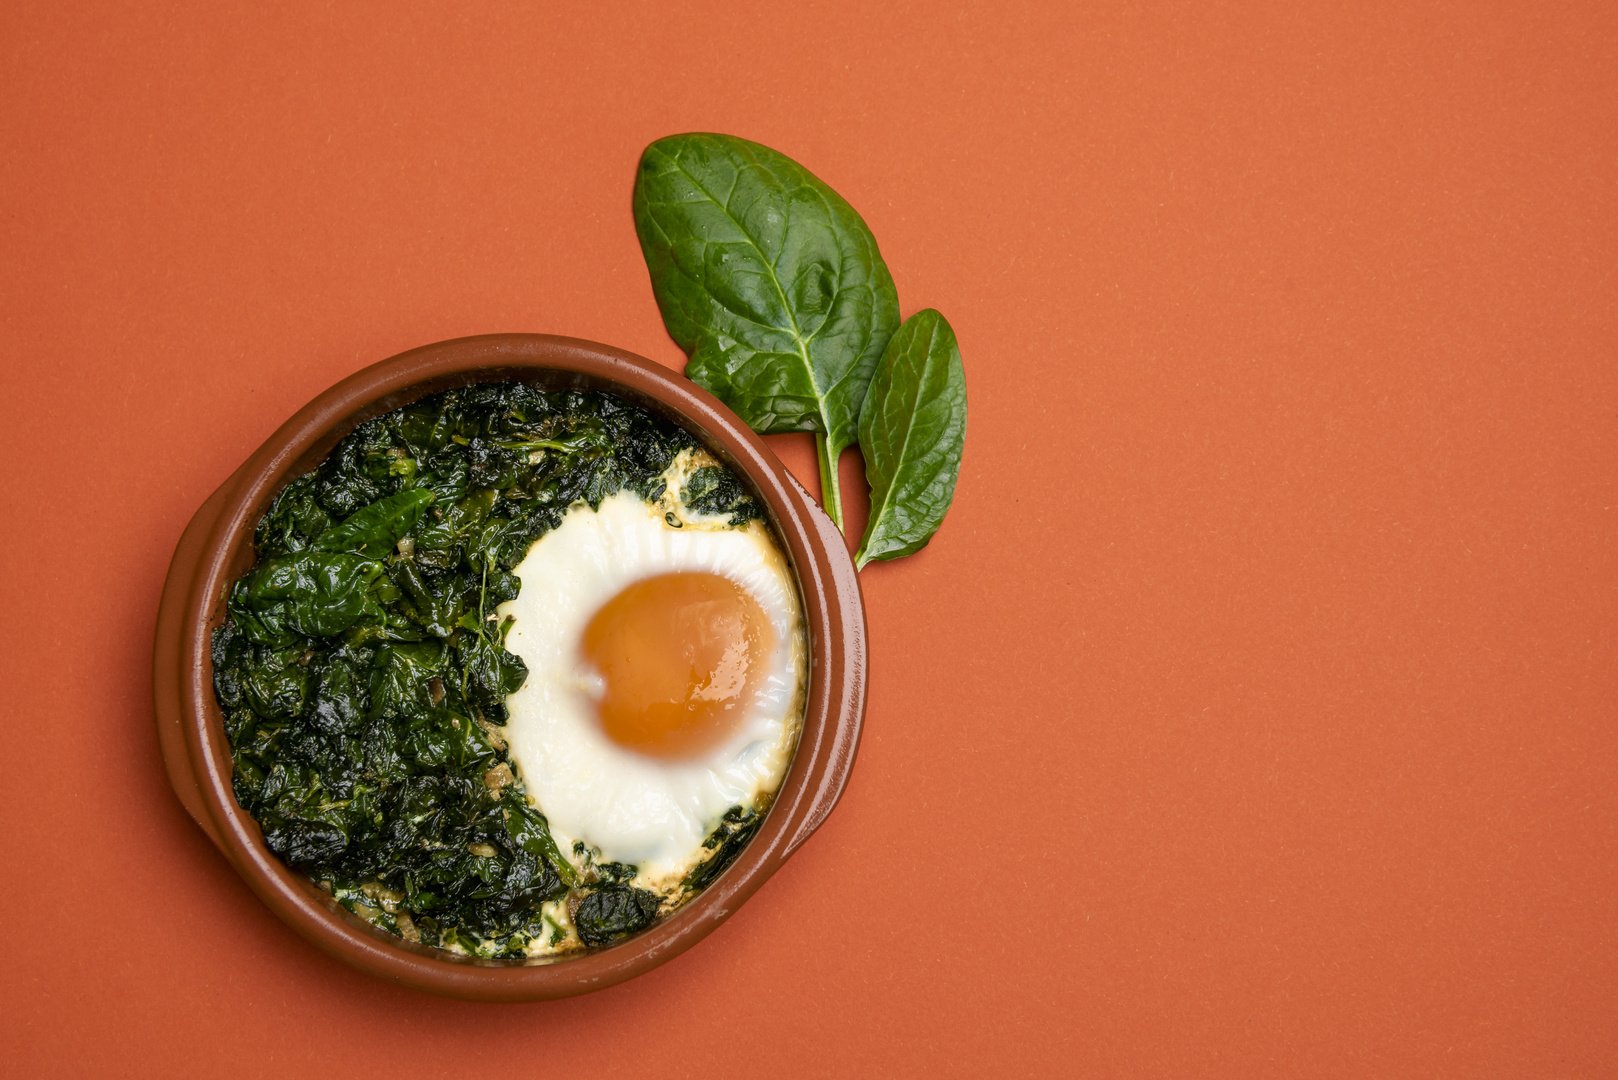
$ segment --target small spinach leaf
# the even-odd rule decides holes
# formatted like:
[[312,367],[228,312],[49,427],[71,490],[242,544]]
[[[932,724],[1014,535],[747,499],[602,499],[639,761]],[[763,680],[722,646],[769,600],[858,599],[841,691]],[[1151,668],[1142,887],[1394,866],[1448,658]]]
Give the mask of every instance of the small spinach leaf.
[[445,662],[446,654],[443,646],[435,642],[386,644],[377,650],[369,686],[371,718],[387,716],[409,716],[431,703],[430,681],[448,674]]
[[870,230],[849,204],[799,164],[766,147],[724,134],[685,134],[658,140],[643,151],[632,198],[635,223],[655,295],[670,335],[690,357],[686,375],[730,405],[756,432],[816,432],[825,509],[841,529],[836,463],[841,450],[855,441],[860,409],[872,371],[899,322],[896,290]]
[[296,717],[303,709],[309,682],[308,671],[299,661],[302,650],[295,648],[281,650],[261,649],[258,663],[241,682],[245,699],[254,713],[266,719]]
[[528,674],[526,665],[520,657],[505,650],[501,642],[491,640],[481,633],[464,633],[459,635],[456,647],[463,678],[463,696],[487,718],[502,724],[508,716],[504,698],[521,687]]
[[368,709],[368,659],[349,649],[337,649],[319,660],[318,684],[307,714],[307,720],[311,727],[327,736],[336,736],[360,729]]
[[911,554],[925,546],[942,521],[953,497],[963,448],[966,420],[966,391],[964,373],[954,332],[939,311],[928,308],[908,318],[891,340],[875,373],[861,413],[859,435],[871,491],[871,513],[856,561],[862,569],[868,562]]

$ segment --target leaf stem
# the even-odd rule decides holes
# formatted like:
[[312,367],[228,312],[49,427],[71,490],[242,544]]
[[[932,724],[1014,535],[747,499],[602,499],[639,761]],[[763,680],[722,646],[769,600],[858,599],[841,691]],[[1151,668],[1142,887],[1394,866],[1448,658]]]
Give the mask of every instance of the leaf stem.
[[817,433],[815,437],[820,474],[821,498],[824,509],[840,532],[843,532],[838,465],[838,454],[832,450],[827,434]]

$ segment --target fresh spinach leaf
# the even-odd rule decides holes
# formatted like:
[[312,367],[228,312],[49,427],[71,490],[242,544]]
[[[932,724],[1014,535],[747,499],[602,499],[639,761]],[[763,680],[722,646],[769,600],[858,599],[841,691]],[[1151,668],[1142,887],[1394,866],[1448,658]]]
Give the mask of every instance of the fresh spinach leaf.
[[925,546],[942,521],[953,497],[963,448],[966,422],[966,385],[954,330],[937,310],[926,309],[908,318],[890,341],[875,373],[860,416],[859,437],[871,491],[871,516],[855,561],[862,569],[868,562],[911,554]]
[[319,535],[313,545],[318,551],[360,553],[371,559],[380,559],[392,553],[395,546],[415,525],[425,509],[436,500],[434,493],[427,489],[411,488],[367,505]]
[[816,433],[824,507],[840,529],[842,525],[836,466],[840,451],[855,441],[861,406],[872,371],[899,322],[896,290],[870,230],[849,204],[799,164],[767,147],[724,134],[685,134],[658,140],[644,150],[633,193],[634,220],[656,298],[670,334],[690,358],[685,373],[736,411],[754,430],[764,433],[807,431]]

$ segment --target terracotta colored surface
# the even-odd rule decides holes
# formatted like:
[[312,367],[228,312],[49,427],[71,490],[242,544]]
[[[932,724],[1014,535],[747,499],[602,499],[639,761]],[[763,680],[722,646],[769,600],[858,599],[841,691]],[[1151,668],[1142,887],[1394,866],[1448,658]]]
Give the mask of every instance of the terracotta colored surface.
[[[650,971],[701,940],[734,912],[824,823],[845,789],[856,753],[866,697],[868,654],[858,575],[837,531],[763,442],[710,394],[652,361],[599,343],[542,334],[477,335],[424,346],[368,366],[318,395],[272,435],[206,500],[182,533],[163,587],[154,636],[153,685],[156,733],[172,788],[193,818],[262,900],[296,932],[321,949],[391,983],[475,1002],[532,1002],[597,991]],[[754,487],[797,578],[811,662],[798,747],[761,829],[716,881],[669,917],[623,943],[557,964],[480,961],[400,940],[346,911],[267,849],[257,822],[241,809],[231,789],[232,764],[223,716],[214,695],[209,641],[225,619],[224,602],[234,582],[254,564],[253,533],[273,499],[293,479],[319,464],[358,424],[435,392],[480,381],[525,381],[547,389],[604,389],[677,421]]]
[[[493,1061],[530,1075],[807,1076],[1605,1076],[1618,1060],[1618,293],[1618,9],[1611,5],[1415,3],[931,5],[627,6],[570,14],[548,5],[0,6],[0,255],[4,748],[0,756],[0,908],[12,930],[0,979],[0,1049],[8,1075],[481,1075]],[[465,334],[522,329],[595,338],[678,366],[650,295],[627,209],[636,154],[651,138],[688,128],[729,130],[794,154],[862,210],[889,257],[905,312],[936,305],[958,329],[973,395],[966,461],[954,512],[927,552],[862,574],[871,631],[872,690],[858,766],[837,813],[745,907],[701,945],[647,976],[588,998],[520,1007],[452,1003],[380,984],[303,944],[252,895],[167,791],[149,710],[151,625],[170,552],[197,505],[294,410],[341,376],[408,347]],[[775,440],[803,478],[814,477],[808,446]]]

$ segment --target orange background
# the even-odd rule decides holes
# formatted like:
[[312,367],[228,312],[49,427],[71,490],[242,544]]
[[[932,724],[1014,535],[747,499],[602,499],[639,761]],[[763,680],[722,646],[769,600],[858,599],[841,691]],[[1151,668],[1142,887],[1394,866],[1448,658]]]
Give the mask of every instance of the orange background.
[[[607,5],[572,14],[540,4],[6,5],[0,12],[0,325],[4,325],[0,833],[7,960],[0,972],[0,1051],[10,1075],[521,1076],[1610,1076],[1618,1072],[1618,550],[1618,299],[1618,9],[1613,5],[1354,3],[951,5]],[[714,937],[649,976],[583,999],[518,1007],[439,1001],[354,973],[298,940],[251,895],[168,793],[151,724],[150,640],[159,588],[181,528],[212,488],[297,407],[348,372],[409,347],[465,334],[521,330],[587,336],[680,366],[653,302],[628,209],[638,151],[656,136],[692,129],[733,132],[788,152],[850,199],[880,239],[906,313],[936,305],[958,330],[971,392],[966,457],[954,510],[926,552],[864,573],[874,668],[865,739],[848,794],[825,828]],[[812,481],[807,439],[774,443]]]

